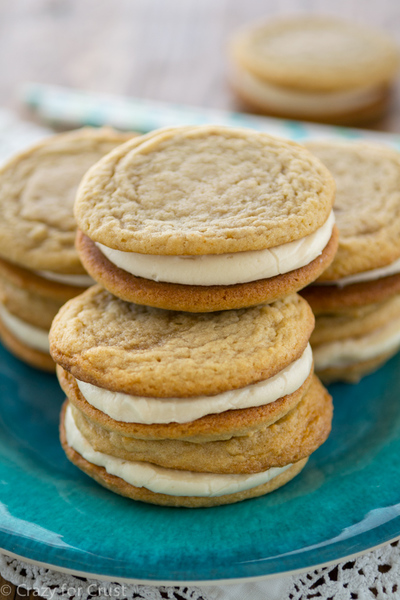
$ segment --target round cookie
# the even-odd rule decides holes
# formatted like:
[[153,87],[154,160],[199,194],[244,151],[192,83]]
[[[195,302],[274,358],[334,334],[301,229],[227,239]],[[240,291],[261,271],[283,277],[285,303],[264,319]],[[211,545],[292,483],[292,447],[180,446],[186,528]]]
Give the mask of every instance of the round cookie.
[[[319,282],[338,282],[342,285],[350,285],[354,282],[344,278],[384,268],[389,268],[400,259],[400,153],[390,147],[361,142],[314,141],[305,145],[323,161],[333,175],[336,185],[336,196],[334,210],[340,238],[338,251],[332,263],[319,278]],[[372,277],[365,281],[373,281],[382,277],[400,273],[400,262],[396,272],[380,273],[366,273]]]
[[130,138],[132,134],[119,133],[109,128],[96,129],[84,128],[79,130],[60,134],[46,139],[21,153],[16,155],[0,168],[1,189],[0,198],[0,256],[13,263],[35,271],[51,271],[61,274],[85,274],[74,246],[76,226],[73,214],[73,204],[78,186],[85,172],[102,157],[123,142]]
[[381,303],[387,300],[387,299],[400,293],[400,274],[396,274],[390,276],[384,277],[374,280],[364,282],[349,284],[342,287],[338,285],[321,285],[315,284],[301,290],[301,294],[311,306],[315,315],[338,312],[360,308]]
[[18,358],[38,369],[54,372],[55,365],[49,354],[48,337],[48,332],[53,319],[63,304],[68,300],[81,292],[83,288],[53,282],[40,276],[33,272],[0,259],[0,338],[6,348]]
[[183,470],[193,470],[195,465],[196,472],[236,474],[255,473],[297,462],[313,453],[326,439],[331,429],[332,413],[332,404],[330,396],[322,387],[315,375],[311,384],[307,388],[302,398],[294,408],[269,426],[261,426],[249,435],[235,435],[233,430],[230,439],[224,440],[193,442],[167,439],[155,440],[144,440],[105,429],[95,424],[74,406],[70,405],[76,425],[82,434],[95,450],[124,460],[148,462],[162,467]]
[[48,333],[53,319],[63,304],[71,298],[82,292],[81,287],[51,281],[29,270],[0,259],[0,336],[3,343],[14,355],[34,367],[48,371],[55,371],[55,365],[49,354]]
[[53,319],[63,304],[69,298],[66,298],[64,302],[43,296],[35,293],[26,288],[19,287],[15,285],[9,280],[0,276],[0,304],[9,312],[26,323],[42,329],[49,330]]
[[267,494],[284,485],[299,473],[305,466],[307,459],[303,459],[299,463],[292,465],[281,473],[264,484],[239,492],[213,497],[177,496],[154,492],[144,487],[137,487],[125,481],[121,478],[108,473],[105,468],[96,465],[88,461],[71,447],[68,443],[65,431],[65,407],[61,417],[60,432],[61,444],[69,460],[98,483],[113,492],[132,499],[158,505],[193,508],[216,506],[233,503]]
[[334,374],[340,375],[340,379],[349,380],[351,375],[353,379],[367,373],[375,368],[397,352],[400,348],[400,321],[399,296],[382,306],[376,307],[364,316],[360,317],[349,323],[346,331],[346,319],[342,320],[338,317],[334,316],[328,319],[323,317],[317,318],[317,323],[315,339],[320,341],[313,343],[315,366],[318,373],[326,381],[325,371],[330,370],[332,380]]
[[[378,120],[386,113],[392,97],[392,91],[390,87],[384,87],[374,93],[374,97],[367,106],[347,109],[344,113],[336,111],[332,113],[326,108],[323,112],[314,110],[316,106],[320,108],[326,104],[326,99],[320,97],[321,93],[315,94],[299,93],[295,95],[292,90],[288,91],[290,103],[296,102],[296,106],[283,110],[283,103],[281,97],[279,105],[264,99],[265,91],[259,89],[259,83],[253,93],[245,89],[244,85],[237,82],[232,74],[231,79],[231,85],[241,105],[247,112],[279,118],[286,118],[291,120],[321,123],[327,123],[338,126],[362,126]],[[299,111],[299,99],[308,104],[312,103],[312,109]],[[247,83],[254,89],[254,79]],[[332,100],[337,104],[337,98]],[[243,79],[243,73],[239,76]],[[340,92],[337,96],[343,96]],[[236,80],[239,78],[236,73]],[[351,94],[342,94],[346,96]]]
[[232,60],[231,79],[233,87],[243,101],[252,109],[277,116],[326,122],[347,124],[361,122],[379,116],[388,104],[390,86],[398,69],[399,57],[397,47],[383,34],[330,17],[314,15],[273,20],[245,27],[234,36],[230,45],[230,55]]
[[0,259],[0,303],[10,312],[24,321],[34,326],[49,330],[53,319],[63,304],[83,291],[81,287],[55,282],[40,276],[34,272]]
[[380,303],[364,305],[363,307],[345,309],[335,311],[331,313],[322,313],[316,317],[317,326],[314,330],[311,336],[311,342],[314,348],[319,345],[349,338],[355,338],[367,335],[385,326],[390,322],[394,323],[400,319],[400,293]]
[[298,405],[311,385],[312,371],[301,386],[293,392],[282,397],[273,402],[259,406],[239,409],[227,409],[220,413],[207,414],[194,420],[181,423],[173,422],[153,424],[122,421],[116,420],[86,400],[79,388],[77,381],[73,376],[58,365],[57,374],[61,386],[69,400],[70,404],[77,408],[94,426],[103,430],[106,434],[111,432],[140,440],[158,441],[163,440],[177,440],[181,442],[207,442],[228,440],[235,436],[249,436],[261,429],[265,429],[283,417]]
[[134,139],[119,147],[92,167],[83,179],[79,188],[74,209],[79,228],[94,241],[122,251],[156,255],[195,255],[233,253],[275,247],[307,236],[325,223],[333,205],[334,184],[327,169],[300,145],[251,130],[211,126],[185,127],[157,131],[145,138]]
[[204,312],[244,307],[274,300],[298,290],[317,278],[333,259],[337,244],[337,234],[331,213],[334,196],[334,184],[328,171],[299,145],[249,130],[204,126],[161,130],[139,140],[133,140],[112,152],[89,171],[80,185],[74,210],[80,231],[77,238],[77,245],[83,264],[91,275],[113,293],[125,300],[157,307],[192,312]]
[[299,295],[292,295],[274,303],[236,311],[218,312],[211,315],[171,312],[124,302],[97,285],[66,303],[55,318],[50,331],[50,348],[53,359],[77,379],[117,392],[139,396],[161,398],[173,397],[180,398],[217,394],[256,383],[274,376],[301,356],[305,350],[314,325],[314,318],[309,306]]
[[209,312],[247,307],[266,302],[273,302],[305,287],[329,266],[336,252],[338,241],[338,229],[334,228],[331,238],[322,254],[305,266],[284,274],[247,283],[229,285],[195,286],[171,283],[157,282],[141,277],[137,277],[119,268],[105,257],[92,240],[81,232],[77,233],[76,245],[84,265],[93,278],[118,297],[126,301],[133,301],[140,304],[168,310],[176,310],[190,312]]
[[375,371],[388,361],[397,351],[397,349],[385,353],[371,359],[344,366],[330,367],[319,370],[318,374],[321,380],[327,385],[339,381],[354,384],[358,383],[363,377]]
[[327,312],[322,312],[316,315],[316,326],[311,339],[314,356],[316,372],[326,384],[338,380],[356,383],[365,375],[375,370],[383,364],[400,349],[400,295],[397,294],[380,303],[366,304],[359,307],[339,308],[335,311]]

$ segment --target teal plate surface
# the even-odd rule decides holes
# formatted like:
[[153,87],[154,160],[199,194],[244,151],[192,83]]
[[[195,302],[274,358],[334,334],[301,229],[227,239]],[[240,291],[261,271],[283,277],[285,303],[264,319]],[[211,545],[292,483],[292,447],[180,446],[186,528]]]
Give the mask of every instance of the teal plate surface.
[[122,498],[102,488],[67,461],[58,442],[58,417],[63,395],[54,376],[40,373],[24,365],[0,348],[0,548],[28,559],[89,574],[100,574],[114,580],[124,578],[151,581],[210,581],[262,576],[306,568],[357,553],[400,536],[400,355],[375,374],[367,377],[359,385],[337,385],[330,387],[336,404],[332,436],[312,457],[303,472],[285,487],[267,496],[228,506],[206,509],[177,509],[152,506]]

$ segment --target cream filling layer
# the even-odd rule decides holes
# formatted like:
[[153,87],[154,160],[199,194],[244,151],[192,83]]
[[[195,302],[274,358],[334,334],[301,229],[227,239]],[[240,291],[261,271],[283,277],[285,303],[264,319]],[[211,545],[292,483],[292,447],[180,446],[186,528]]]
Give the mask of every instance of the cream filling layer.
[[319,345],[313,348],[315,366],[316,372],[331,367],[346,367],[361,362],[376,358],[383,354],[394,351],[400,347],[400,319],[397,319],[369,334],[358,338],[352,338]]
[[208,286],[215,285],[231,285],[249,282],[272,277],[289,272],[307,265],[320,255],[330,240],[335,221],[333,210],[324,225],[311,234],[301,239],[268,249],[223,254],[180,256],[142,254],[115,250],[97,242],[96,245],[111,263],[133,275],[156,281],[190,285]]
[[81,274],[61,274],[49,271],[36,271],[37,274],[46,279],[57,282],[78,287],[90,287],[96,283],[89,275]]
[[91,463],[104,468],[110,474],[120,478],[129,484],[139,488],[143,487],[153,492],[176,496],[215,497],[247,490],[266,483],[290,467],[290,465],[280,468],[271,468],[264,472],[247,475],[240,474],[236,475],[201,473],[164,468],[149,463],[133,461],[127,461],[96,451],[84,437],[76,425],[69,405],[65,414],[65,430],[67,443],[86,460]]
[[265,81],[255,76],[246,70],[236,66],[232,73],[232,77],[239,90],[243,90],[244,94],[257,103],[266,105],[270,109],[279,111],[290,112],[307,117],[313,117],[330,113],[340,113],[358,109],[379,100],[382,95],[382,86],[372,85],[345,91],[331,92],[311,92],[281,87]]
[[324,282],[318,282],[318,285],[335,285],[339,287],[344,287],[351,284],[368,281],[372,281],[392,275],[400,273],[400,258],[387,266],[358,273],[350,276],[344,277],[334,281]]
[[213,396],[200,396],[189,398],[154,398],[134,396],[123,393],[110,391],[82,381],[76,380],[82,394],[88,403],[117,421],[148,424],[169,423],[173,422],[180,423],[190,422],[209,414],[218,414],[226,411],[266,405],[294,392],[299,389],[311,372],[313,361],[312,351],[309,343],[302,356],[273,377],[240,389],[232,390]]
[[0,316],[3,323],[8,330],[19,340],[27,346],[45,353],[49,353],[49,346],[48,331],[34,326],[26,322],[12,314],[6,309],[4,305],[0,304]]

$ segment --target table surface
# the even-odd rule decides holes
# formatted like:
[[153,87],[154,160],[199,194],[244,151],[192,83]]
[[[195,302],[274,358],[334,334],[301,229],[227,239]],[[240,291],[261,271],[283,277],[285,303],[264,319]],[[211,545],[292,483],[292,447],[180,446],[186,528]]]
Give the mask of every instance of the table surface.
[[[387,32],[400,45],[400,2],[395,0],[278,0],[117,0],[19,0],[3,0],[0,4],[0,96],[2,105],[22,112],[18,97],[20,86],[28,81],[64,85],[96,92],[105,92],[200,106],[234,109],[239,108],[227,82],[227,62],[225,50],[230,34],[244,23],[271,16],[307,12],[331,14],[362,24],[370,24]],[[400,76],[390,112],[386,118],[373,126],[374,129],[400,132]],[[0,576],[0,600],[13,600],[22,597],[16,586],[4,587],[5,581]]]
[[[396,0],[277,0],[103,0],[3,0],[0,4],[0,96],[2,104],[15,109],[18,105],[18,90],[23,82],[30,81],[71,86],[92,91],[131,95],[136,97],[222,108],[238,108],[227,81],[227,62],[225,50],[230,34],[245,23],[265,17],[306,12],[334,14],[361,24],[370,24],[387,32],[400,46],[400,2]],[[373,128],[400,132],[400,75],[391,113]]]

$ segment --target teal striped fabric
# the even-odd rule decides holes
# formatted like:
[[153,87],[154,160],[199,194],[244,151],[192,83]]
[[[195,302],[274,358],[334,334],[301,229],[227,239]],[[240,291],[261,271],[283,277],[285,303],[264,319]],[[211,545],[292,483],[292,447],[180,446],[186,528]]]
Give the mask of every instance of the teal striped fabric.
[[250,128],[297,141],[304,141],[308,139],[334,138],[339,139],[365,139],[392,145],[400,149],[400,135],[388,133],[314,124],[252,115],[241,113],[171,104],[148,100],[102,94],[97,94],[60,87],[31,83],[24,86],[21,96],[24,103],[43,120],[50,125],[57,126],[61,125],[74,127],[87,125],[96,126],[109,125],[122,130],[145,132],[168,126],[214,124]]

